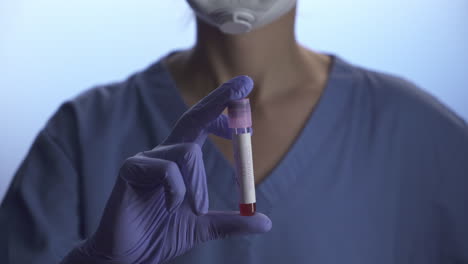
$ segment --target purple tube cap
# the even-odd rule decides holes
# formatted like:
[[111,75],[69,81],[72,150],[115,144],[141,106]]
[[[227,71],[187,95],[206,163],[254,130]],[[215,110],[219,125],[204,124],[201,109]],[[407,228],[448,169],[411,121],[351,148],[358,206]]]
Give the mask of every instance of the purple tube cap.
[[245,128],[250,127],[252,126],[251,113],[250,102],[248,98],[243,98],[243,99],[231,101],[228,105],[228,115],[229,119],[228,122],[229,128]]

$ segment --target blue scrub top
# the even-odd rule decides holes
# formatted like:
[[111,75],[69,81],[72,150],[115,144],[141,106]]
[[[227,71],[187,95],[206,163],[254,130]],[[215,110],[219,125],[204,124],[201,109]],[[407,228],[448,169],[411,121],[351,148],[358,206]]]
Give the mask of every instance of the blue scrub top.
[[[438,101],[409,82],[397,77],[360,68],[334,56],[328,83],[314,111],[291,148],[266,179],[257,186],[257,209],[272,218],[273,228],[269,233],[208,242],[175,259],[172,263],[237,264],[241,263],[394,264],[468,263],[468,129],[466,123]],[[87,238],[95,231],[121,164],[128,157],[156,146],[167,136],[175,122],[187,108],[165,66],[160,61],[122,82],[94,88],[63,104],[40,132],[15,177],[0,210],[0,263],[58,263],[78,241]],[[209,139],[203,147],[211,209],[222,210],[236,210],[238,205],[233,169]]]

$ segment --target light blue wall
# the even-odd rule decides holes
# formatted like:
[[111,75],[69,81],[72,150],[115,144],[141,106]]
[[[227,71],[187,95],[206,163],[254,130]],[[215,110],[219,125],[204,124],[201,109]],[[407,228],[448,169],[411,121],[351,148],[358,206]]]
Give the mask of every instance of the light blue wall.
[[[191,13],[183,0],[162,1],[158,0],[99,0],[64,1],[52,0],[0,0],[0,96],[1,100],[0,107],[0,197],[2,196],[12,175],[26,153],[36,134],[60,103],[92,85],[121,80],[137,70],[141,69],[171,50],[190,46],[193,42],[194,31]],[[298,25],[298,38],[304,45],[317,50],[337,54],[354,63],[403,76],[415,82],[438,97],[467,120],[468,117],[468,0],[395,0],[391,1],[359,0],[303,0],[299,2]]]

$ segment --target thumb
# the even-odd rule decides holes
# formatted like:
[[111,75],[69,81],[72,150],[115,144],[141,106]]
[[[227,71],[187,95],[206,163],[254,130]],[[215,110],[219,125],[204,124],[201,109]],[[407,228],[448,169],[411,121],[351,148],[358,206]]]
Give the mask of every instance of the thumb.
[[269,231],[272,227],[272,223],[269,217],[265,215],[260,213],[256,213],[252,216],[243,216],[239,215],[239,212],[231,211],[233,212],[228,212],[210,211],[209,213],[201,217],[205,218],[208,222],[211,229],[209,233],[210,236],[206,240],[220,239],[232,236],[253,234],[260,233],[265,233]]

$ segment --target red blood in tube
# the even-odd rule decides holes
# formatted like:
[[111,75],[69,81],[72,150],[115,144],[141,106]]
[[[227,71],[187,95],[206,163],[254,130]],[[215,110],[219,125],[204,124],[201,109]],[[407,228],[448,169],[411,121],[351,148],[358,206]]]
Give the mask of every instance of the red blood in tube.
[[240,211],[240,215],[245,216],[251,216],[255,214],[256,210],[256,203],[251,203],[249,204],[239,204]]

